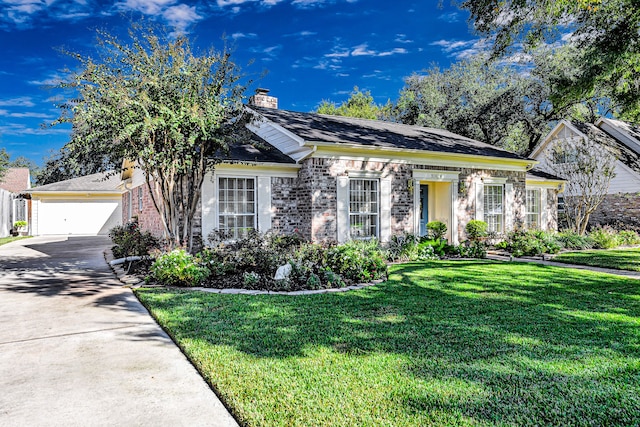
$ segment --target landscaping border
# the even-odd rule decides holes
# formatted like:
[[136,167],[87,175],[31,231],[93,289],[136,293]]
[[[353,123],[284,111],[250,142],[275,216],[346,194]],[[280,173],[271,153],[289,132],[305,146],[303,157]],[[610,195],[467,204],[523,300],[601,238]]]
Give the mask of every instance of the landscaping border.
[[110,248],[104,251],[104,257],[106,262],[110,267],[118,279],[122,282],[124,286],[132,288],[149,287],[155,287],[169,289],[181,289],[193,291],[198,291],[211,293],[228,294],[257,295],[288,295],[292,296],[342,292],[362,289],[371,286],[384,282],[386,280],[380,279],[371,281],[371,282],[348,286],[340,288],[332,288],[313,290],[287,291],[278,291],[252,290],[236,288],[217,288],[193,287],[147,286],[138,276],[130,275],[125,268],[125,264],[114,265],[110,262],[115,259]]

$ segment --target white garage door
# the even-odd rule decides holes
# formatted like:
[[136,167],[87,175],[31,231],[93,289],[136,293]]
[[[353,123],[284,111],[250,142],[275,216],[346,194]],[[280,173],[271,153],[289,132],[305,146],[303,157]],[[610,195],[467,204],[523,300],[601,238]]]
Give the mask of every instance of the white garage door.
[[121,204],[119,200],[40,200],[37,215],[38,227],[37,234],[43,235],[48,234],[107,234],[112,227],[121,224],[122,220]]

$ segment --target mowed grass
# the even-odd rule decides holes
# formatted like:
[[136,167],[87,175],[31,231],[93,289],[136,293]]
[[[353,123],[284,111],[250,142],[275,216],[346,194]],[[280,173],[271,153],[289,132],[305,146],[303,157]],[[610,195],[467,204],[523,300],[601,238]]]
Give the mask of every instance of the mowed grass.
[[242,424],[252,426],[610,426],[638,425],[640,421],[640,281],[602,274],[529,264],[476,261],[440,262],[393,265],[388,282],[358,291],[306,296],[254,296],[213,294],[175,290],[139,289],[137,295],[182,348]]
[[635,271],[640,271],[640,248],[633,248],[631,249],[603,250],[593,250],[563,253],[555,256],[553,260],[559,262],[607,268]]
[[0,238],[0,245],[2,245],[15,241],[32,237],[33,236],[11,236],[7,237],[4,237]]

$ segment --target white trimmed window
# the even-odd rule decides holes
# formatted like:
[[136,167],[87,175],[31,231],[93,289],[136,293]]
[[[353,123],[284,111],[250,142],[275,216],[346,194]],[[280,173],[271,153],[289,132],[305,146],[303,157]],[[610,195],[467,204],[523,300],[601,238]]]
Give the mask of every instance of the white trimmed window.
[[255,178],[243,178],[221,177],[218,182],[218,211],[219,229],[227,233],[231,239],[236,239],[241,238],[247,235],[249,231],[256,229],[256,191]]
[[540,229],[541,207],[541,189],[526,189],[526,229]]
[[15,202],[15,216],[14,220],[17,221],[25,221],[28,219],[27,216],[27,201],[24,199],[16,199]]
[[349,231],[351,239],[358,239],[379,238],[379,181],[376,179],[349,179]]
[[484,212],[484,221],[488,224],[487,231],[501,233],[504,229],[504,185],[485,185],[484,186],[483,204]]

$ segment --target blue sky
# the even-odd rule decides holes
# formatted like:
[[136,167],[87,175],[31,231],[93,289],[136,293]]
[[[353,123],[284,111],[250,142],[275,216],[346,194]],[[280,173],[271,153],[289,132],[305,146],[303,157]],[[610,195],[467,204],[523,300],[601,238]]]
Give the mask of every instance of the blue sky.
[[74,60],[59,53],[59,47],[91,55],[98,27],[114,34],[124,34],[130,21],[144,17],[188,33],[197,48],[222,47],[223,34],[235,49],[234,56],[245,74],[256,80],[249,95],[258,87],[270,88],[272,95],[278,97],[280,108],[299,111],[311,111],[324,99],[340,102],[346,99],[354,86],[370,91],[378,103],[397,99],[404,77],[436,64],[446,68],[452,61],[479,52],[483,42],[470,31],[466,13],[446,4],[439,8],[437,0],[392,1],[386,0],[225,0],[209,1],[155,0],[125,0],[117,2],[94,0],[0,0],[0,147],[4,147],[12,157],[25,156],[40,164],[52,151],[61,148],[69,139],[69,127],[41,127],[57,117],[55,99],[61,94],[44,88],[60,78],[62,69],[76,66]]

